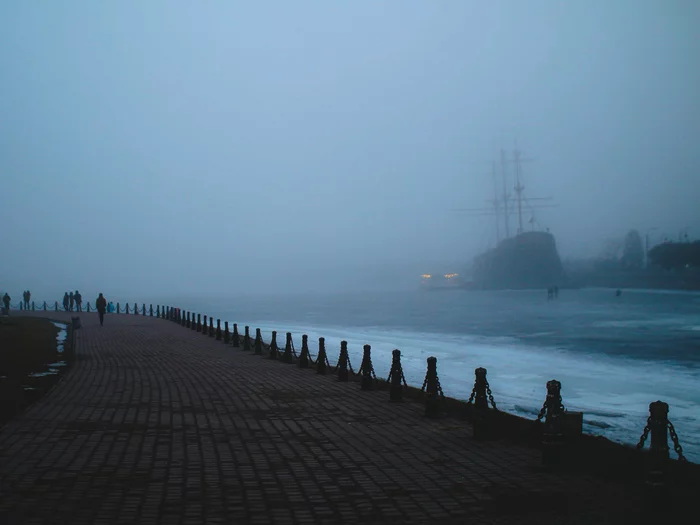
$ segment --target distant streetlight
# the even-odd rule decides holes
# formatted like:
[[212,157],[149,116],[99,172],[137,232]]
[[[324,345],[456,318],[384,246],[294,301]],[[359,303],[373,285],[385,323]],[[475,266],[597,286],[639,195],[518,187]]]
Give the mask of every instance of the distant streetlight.
[[657,227],[653,227],[649,229],[648,229],[645,235],[645,268],[648,268],[649,264],[649,258],[648,254],[649,250],[649,236],[650,232],[651,232],[658,229]]

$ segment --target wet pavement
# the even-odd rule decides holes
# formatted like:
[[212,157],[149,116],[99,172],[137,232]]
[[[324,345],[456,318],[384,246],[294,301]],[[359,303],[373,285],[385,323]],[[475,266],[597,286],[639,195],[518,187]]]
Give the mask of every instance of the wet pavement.
[[[107,315],[102,329],[95,314],[81,313],[82,329],[77,332],[77,357],[74,366],[48,394],[0,430],[0,523],[180,523],[594,523],[640,522],[642,486],[599,479],[591,475],[547,472],[540,465],[540,451],[504,441],[476,442],[467,423],[454,418],[425,419],[420,403],[388,403],[388,392],[361,391],[358,383],[347,383],[248,353],[167,321],[139,315]],[[51,319],[68,321],[71,314],[48,312]]]

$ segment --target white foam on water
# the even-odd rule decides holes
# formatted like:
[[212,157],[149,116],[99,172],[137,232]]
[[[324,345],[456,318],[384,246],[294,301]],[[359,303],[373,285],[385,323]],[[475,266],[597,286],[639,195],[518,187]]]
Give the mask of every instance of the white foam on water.
[[259,320],[246,323],[252,328],[261,328],[264,340],[269,342],[271,330],[278,330],[278,344],[283,347],[286,331],[292,332],[296,352],[301,350],[301,334],[308,334],[310,354],[317,355],[319,337],[324,337],[327,353],[332,366],[337,362],[341,340],[346,340],[352,366],[356,372],[361,362],[364,344],[371,344],[373,364],[378,377],[387,378],[390,369],[392,349],[401,349],[404,373],[409,384],[420,387],[424,380],[427,356],[438,358],[438,373],[445,395],[467,400],[473,388],[475,367],[484,367],[496,402],[500,409],[527,417],[534,417],[545,401],[547,380],[556,379],[562,383],[562,397],[566,409],[584,412],[584,431],[625,443],[636,444],[646,423],[649,403],[660,399],[670,405],[669,418],[675,427],[686,455],[691,461],[700,462],[700,369],[682,366],[670,361],[647,361],[596,354],[582,354],[561,348],[524,345],[514,338],[405,332],[374,327],[312,326],[283,323],[272,320]]

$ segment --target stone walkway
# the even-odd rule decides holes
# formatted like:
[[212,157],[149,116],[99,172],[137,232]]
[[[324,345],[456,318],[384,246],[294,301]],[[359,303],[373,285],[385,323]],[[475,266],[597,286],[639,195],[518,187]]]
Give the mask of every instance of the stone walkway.
[[[332,377],[262,358],[163,320],[143,316],[107,315],[104,328],[100,328],[95,314],[81,314],[84,328],[78,332],[78,357],[74,367],[51,392],[19,418],[0,428],[0,523],[59,523],[82,524],[121,523],[290,523],[623,523],[637,519],[640,502],[640,489],[575,474],[552,474],[541,469],[539,451],[504,442],[473,441],[469,426],[456,419],[427,420],[417,403],[389,404],[387,392],[362,392],[357,383],[339,383]],[[68,313],[49,314],[55,319],[68,319]]]

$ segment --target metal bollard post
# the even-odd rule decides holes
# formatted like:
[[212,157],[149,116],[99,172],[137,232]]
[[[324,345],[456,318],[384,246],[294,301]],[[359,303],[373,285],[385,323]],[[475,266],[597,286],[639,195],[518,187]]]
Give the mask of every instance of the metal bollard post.
[[120,304],[118,301],[116,308],[116,313],[119,314],[120,314]]
[[190,313],[186,311],[184,312],[181,311],[179,315],[180,315],[180,325],[183,327],[187,327],[187,317],[189,314]]
[[288,363],[293,363],[293,358],[296,357],[293,349],[293,344],[292,335],[290,332],[286,332],[286,340],[284,353],[282,357],[283,362]]
[[254,343],[255,353],[255,354],[260,355],[262,355],[262,341],[261,330],[260,328],[256,328],[256,334]]
[[401,362],[401,354],[400,350],[396,349],[392,351],[392,363],[390,372],[387,381],[390,385],[390,401],[395,402],[402,401],[403,386],[407,386],[403,372]]
[[302,336],[302,345],[301,352],[299,358],[299,368],[309,368],[309,356],[308,341],[308,337],[305,333]]
[[156,313],[156,317],[160,318],[161,317],[160,310],[160,305],[157,305]]
[[562,426],[562,416],[565,410],[562,403],[561,390],[561,383],[556,380],[551,380],[546,383],[547,391],[547,396],[543,406],[538,415],[537,422],[545,416],[545,426],[542,435],[542,463],[546,466],[556,466],[560,464],[563,458],[562,454],[564,443],[564,438]]
[[225,344],[229,344],[230,340],[229,324],[228,321],[225,321],[225,327],[223,341]]
[[215,339],[218,341],[222,340],[222,336],[221,323],[220,319],[217,319],[217,323],[215,335]]
[[[233,347],[234,347],[238,348],[240,344],[239,337],[237,322],[233,324],[232,343]],[[246,334],[247,332],[247,326],[246,328]]]
[[339,381],[347,382],[349,379],[349,373],[348,369],[349,365],[349,357],[347,347],[347,341],[341,341],[341,346],[340,353],[337,366],[337,377]]
[[186,318],[185,325],[187,329],[191,329],[192,324],[191,323],[191,312],[187,311],[189,312],[186,312]]
[[360,369],[358,373],[362,375],[361,384],[361,390],[373,390],[373,379],[376,379],[376,376],[371,359],[371,346],[367,344],[363,346],[363,358]]
[[196,329],[197,333],[200,333],[202,330],[201,314],[197,314],[197,318]]
[[32,311],[35,311],[35,303],[36,302],[32,301],[31,306]]
[[209,337],[214,337],[215,333],[215,332],[213,324],[213,317],[210,316],[209,319],[209,329],[208,333]]
[[316,374],[325,374],[328,366],[328,361],[325,346],[325,338],[321,337],[319,339],[319,348],[316,363]]
[[207,315],[204,315],[203,318],[203,323],[201,332],[205,335],[209,334],[208,333],[207,320]]
[[142,316],[146,316],[147,315],[146,310],[146,306],[144,302],[142,305]]
[[278,356],[278,350],[276,338],[277,337],[277,333],[276,331],[272,331],[271,341],[269,347],[269,352],[268,356],[270,360],[271,359],[276,360]]
[[421,390],[426,394],[425,416],[430,417],[437,417],[440,413],[440,402],[444,400],[444,396],[437,373],[437,358],[432,356],[427,358],[427,373]]
[[58,312],[58,303],[56,300],[55,305],[55,311]]
[[[249,330],[249,326],[245,326],[244,329],[244,333],[243,350],[248,352],[251,348],[250,335]],[[235,329],[236,325],[234,325]]]
[[668,495],[667,473],[669,458],[668,434],[670,434],[679,462],[687,462],[674,427],[668,418],[669,404],[657,400],[649,405],[649,418],[636,449],[642,449],[650,432],[651,434],[650,452],[647,462],[647,469],[645,482],[647,495],[646,501],[648,510],[653,512],[664,511],[668,505]]
[[137,303],[134,303],[133,312],[134,315],[138,315],[138,307]]
[[[47,311],[47,304],[45,300],[43,303],[43,311]],[[87,303],[88,307],[88,313],[89,311],[89,302]]]
[[475,383],[470,397],[468,403],[470,406],[474,401],[474,409],[472,416],[474,437],[477,439],[484,439],[489,436],[488,411],[488,403],[491,402],[494,410],[498,410],[486,377],[488,371],[484,368],[480,367],[475,370]]
[[125,306],[125,313],[127,316],[130,312],[129,303],[127,302]]

